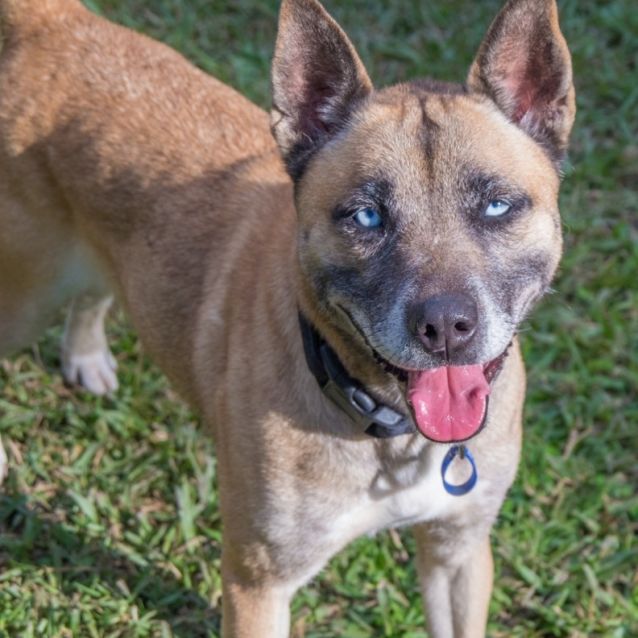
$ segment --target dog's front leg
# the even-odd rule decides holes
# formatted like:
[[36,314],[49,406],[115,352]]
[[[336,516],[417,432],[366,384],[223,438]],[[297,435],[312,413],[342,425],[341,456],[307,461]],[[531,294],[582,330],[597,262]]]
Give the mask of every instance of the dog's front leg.
[[493,565],[489,534],[482,530],[476,532],[475,540],[468,541],[469,536],[467,532],[456,535],[452,530],[446,542],[441,539],[440,529],[433,530],[424,525],[415,527],[414,532],[417,543],[417,565],[429,631],[432,638],[484,638],[493,579]]
[[290,630],[290,617],[289,606],[292,593],[290,588],[275,583],[259,582],[242,575],[243,570],[233,565],[230,552],[224,551],[222,558],[222,580],[223,584],[222,615],[222,638],[288,638]]
[[117,390],[116,362],[108,346],[104,328],[105,317],[112,302],[112,296],[96,296],[87,294],[75,298],[73,302],[67,319],[62,347],[62,362],[64,378],[70,383],[77,383],[95,395],[102,395]]

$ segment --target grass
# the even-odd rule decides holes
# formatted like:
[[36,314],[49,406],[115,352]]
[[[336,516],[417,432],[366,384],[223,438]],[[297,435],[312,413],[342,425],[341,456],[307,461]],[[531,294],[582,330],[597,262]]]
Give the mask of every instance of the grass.
[[[636,429],[638,422],[638,221],[638,82],[638,17],[633,0],[590,3],[561,1],[562,26],[573,51],[580,109],[562,199],[567,250],[553,296],[547,298],[523,332],[529,378],[524,456],[519,474],[493,534],[497,574],[488,634],[495,638],[588,637],[630,638],[638,636],[638,452]],[[58,328],[53,328],[39,344],[0,365],[0,431],[8,445],[12,468],[0,500],[0,636],[13,637],[189,637],[218,635],[220,616],[220,533],[212,442],[197,429],[195,417],[177,400],[158,371],[144,357],[123,317],[115,316],[109,327],[120,368],[121,389],[114,398],[97,399],[64,387],[58,372]],[[296,596],[293,606],[293,636],[306,638],[425,637],[410,534],[392,532],[356,542]],[[485,29],[500,4],[497,0],[404,0],[389,2],[347,1],[327,3],[353,38],[372,75],[381,84],[423,75],[461,80]],[[276,3],[271,0],[90,0],[89,5],[103,15],[163,40],[262,105],[268,106],[268,70],[276,24]]]

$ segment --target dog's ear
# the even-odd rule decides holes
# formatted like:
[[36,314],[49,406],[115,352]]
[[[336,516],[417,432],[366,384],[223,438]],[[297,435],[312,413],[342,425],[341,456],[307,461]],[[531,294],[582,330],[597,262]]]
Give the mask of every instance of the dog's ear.
[[556,162],[560,162],[564,156],[575,115],[574,90],[570,55],[558,22],[558,13],[555,0],[509,0],[492,24],[469,73],[468,86],[470,90],[488,95],[512,122],[517,124],[538,142],[544,146]]
[[353,46],[343,31],[316,0],[283,0],[280,13],[279,26],[272,71],[273,107],[271,117],[273,134],[279,145],[289,173],[295,180],[301,175],[310,156],[343,126],[352,110],[373,89],[370,80]]

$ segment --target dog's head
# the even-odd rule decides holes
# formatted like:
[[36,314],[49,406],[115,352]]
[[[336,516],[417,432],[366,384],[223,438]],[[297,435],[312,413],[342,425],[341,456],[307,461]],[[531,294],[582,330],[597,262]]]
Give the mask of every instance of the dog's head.
[[510,0],[492,24],[471,68],[465,86],[417,81],[375,91],[348,37],[315,0],[283,0],[273,70],[273,131],[294,183],[299,222],[299,257],[304,308],[322,332],[337,342],[340,356],[380,361],[399,379],[420,430],[431,439],[443,441],[463,440],[475,434],[482,424],[490,376],[530,308],[546,289],[556,269],[561,253],[561,228],[557,204],[561,165],[575,113],[570,57],[559,27],[555,0]]

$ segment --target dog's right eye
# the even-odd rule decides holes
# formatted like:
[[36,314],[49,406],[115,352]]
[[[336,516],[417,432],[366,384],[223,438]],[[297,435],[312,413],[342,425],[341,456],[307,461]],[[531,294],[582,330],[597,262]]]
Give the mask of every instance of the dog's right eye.
[[358,225],[366,229],[377,229],[383,227],[383,221],[381,216],[378,211],[373,208],[367,207],[357,210],[353,216],[353,218]]
[[512,210],[512,205],[509,201],[501,199],[496,199],[489,202],[489,203],[485,209],[484,214],[487,217],[500,217],[505,215]]

